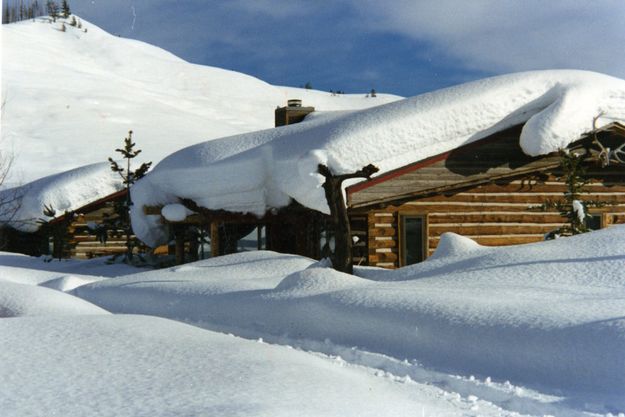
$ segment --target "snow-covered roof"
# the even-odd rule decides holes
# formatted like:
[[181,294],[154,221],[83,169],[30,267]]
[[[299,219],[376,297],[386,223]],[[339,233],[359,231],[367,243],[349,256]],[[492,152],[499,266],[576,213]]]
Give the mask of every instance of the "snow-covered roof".
[[519,73],[489,78],[433,92],[372,108],[348,113],[313,114],[299,124],[240,135],[202,143],[181,150],[166,158],[132,189],[134,205],[133,227],[138,236],[148,244],[159,244],[166,236],[159,228],[155,217],[146,217],[140,209],[145,205],[155,205],[177,202],[179,198],[190,198],[203,207],[263,215],[268,209],[284,207],[294,200],[308,207],[323,212],[329,212],[322,187],[323,178],[317,171],[318,164],[326,164],[335,173],[351,172],[372,163],[385,172],[480,139],[515,125],[525,123],[519,141],[524,152],[532,156],[550,153],[566,146],[593,128],[593,118],[601,115],[597,122],[598,128],[616,120],[625,120],[625,81],[598,73],[573,70],[551,70]]
[[11,226],[21,231],[30,232],[36,231],[41,225],[37,222],[41,219],[51,219],[43,214],[45,206],[52,207],[59,216],[66,211],[75,210],[118,191],[122,189],[123,185],[118,174],[111,171],[109,162],[103,162],[89,165],[39,179],[23,186],[0,191],[0,203],[10,201],[0,212],[0,222],[8,221]]

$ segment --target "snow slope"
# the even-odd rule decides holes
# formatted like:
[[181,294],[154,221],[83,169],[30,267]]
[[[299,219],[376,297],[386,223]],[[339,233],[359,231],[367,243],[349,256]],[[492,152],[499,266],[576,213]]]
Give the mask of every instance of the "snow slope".
[[38,416],[61,415],[67,417],[100,416],[268,416],[414,416],[509,416],[516,415],[484,402],[449,394],[438,388],[385,374],[377,375],[370,369],[347,364],[339,358],[311,354],[286,347],[274,346],[215,333],[172,321],[152,317],[115,315],[111,316],[93,316],[17,318],[0,320],[2,343],[11,349],[0,349],[3,383],[0,393],[0,408],[6,416]]
[[137,41],[116,37],[83,20],[81,29],[65,24],[66,32],[59,31],[63,19],[51,24],[47,18],[2,25],[2,134],[0,142],[0,153],[13,155],[14,160],[10,180],[14,184],[22,184],[35,179],[107,159],[122,142],[130,129],[139,148],[145,150],[141,157],[156,163],[165,156],[185,146],[210,139],[272,127],[274,122],[274,110],[277,105],[285,105],[288,98],[305,98],[304,104],[316,106],[320,110],[339,110],[363,108],[394,101],[400,97],[380,94],[377,98],[367,98],[363,95],[333,96],[327,93],[273,86],[251,76],[213,67],[190,64],[159,48]]
[[601,114],[598,126],[617,120],[625,121],[625,81],[597,73],[568,70],[554,70],[512,74],[485,79],[363,110],[340,114],[313,116],[296,125],[250,133],[195,145],[179,151],[168,157],[134,187],[132,194],[135,203],[132,220],[135,233],[150,246],[162,243],[166,236],[156,223],[157,217],[144,216],[142,206],[177,203],[179,198],[190,198],[203,207],[263,215],[267,210],[286,206],[293,200],[318,211],[329,212],[321,185],[325,179],[317,172],[318,164],[325,164],[335,173],[353,172],[373,162],[383,172],[450,150],[512,126],[524,123],[520,141],[521,146],[528,155],[546,154],[565,147],[593,127],[593,119]]
[[[505,379],[551,392],[558,392],[582,402],[591,399],[601,405],[600,410],[625,410],[625,278],[621,272],[625,259],[625,247],[613,243],[625,240],[625,226],[615,226],[609,229],[560,240],[503,248],[480,247],[449,235],[443,252],[423,263],[390,272],[367,269],[362,277],[349,276],[315,264],[287,275],[287,270],[276,271],[274,279],[263,278],[254,284],[254,269],[229,271],[213,267],[214,260],[201,261],[167,273],[158,279],[151,279],[149,274],[122,277],[78,287],[73,293],[112,312],[149,314],[182,320],[206,327],[253,337],[267,337],[323,341],[417,361],[443,371]],[[247,254],[238,254],[234,263],[244,265]],[[264,255],[280,265],[280,255]]]

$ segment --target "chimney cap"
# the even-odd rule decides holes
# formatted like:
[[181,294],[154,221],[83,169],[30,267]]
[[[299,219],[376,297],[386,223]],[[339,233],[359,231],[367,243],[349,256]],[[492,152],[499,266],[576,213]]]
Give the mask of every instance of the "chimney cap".
[[288,99],[287,102],[287,106],[290,107],[302,107],[302,100],[300,99]]

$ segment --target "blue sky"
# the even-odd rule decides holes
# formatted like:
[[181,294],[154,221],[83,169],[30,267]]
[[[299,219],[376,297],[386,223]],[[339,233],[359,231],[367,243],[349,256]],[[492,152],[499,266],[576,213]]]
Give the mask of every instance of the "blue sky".
[[315,89],[365,93],[374,87],[377,91],[409,96],[463,82],[498,74],[535,69],[570,68],[593,70],[625,78],[625,0],[434,0],[92,0],[69,0],[73,12],[112,33],[157,45],[190,62],[240,71],[276,85],[300,86],[309,81]]

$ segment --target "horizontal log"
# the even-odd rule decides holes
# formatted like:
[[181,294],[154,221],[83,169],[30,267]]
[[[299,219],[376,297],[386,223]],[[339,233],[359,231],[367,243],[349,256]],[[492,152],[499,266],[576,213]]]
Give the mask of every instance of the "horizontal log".
[[[78,242],[99,242],[99,239],[94,235],[73,235],[71,240]],[[125,235],[123,236],[109,237],[106,242],[125,242]]]
[[[516,203],[539,204],[549,200],[554,201],[558,201],[563,200],[563,195],[559,193],[547,193],[543,194],[535,193],[492,193],[488,194],[478,193],[459,193],[451,196],[437,196],[425,198],[419,201],[436,202],[451,202],[498,203]],[[607,193],[594,193],[581,195],[579,199],[583,201],[594,200],[601,201],[608,204],[613,203],[625,204],[625,193],[619,193],[615,194]]]
[[146,215],[160,215],[163,206],[143,206],[143,213]]
[[[545,236],[541,235],[522,235],[500,236],[485,236],[477,237],[467,236],[481,245],[488,246],[502,246],[523,244],[543,241]],[[436,248],[438,243],[438,238],[431,238],[428,245],[432,248]]]
[[395,263],[398,259],[398,253],[388,252],[386,253],[381,253],[369,254],[369,263],[371,264],[375,264],[381,262],[390,262]]
[[381,240],[371,239],[371,237],[368,241],[368,247],[373,249],[380,248],[393,248],[397,246],[397,242],[395,239]]
[[96,242],[83,242],[75,246],[76,250],[80,250],[85,251],[89,250],[118,249],[126,249],[125,245],[121,245],[117,243],[107,243],[103,244]]
[[[564,193],[567,189],[564,183],[555,184],[551,183],[547,184],[521,183],[514,182],[506,185],[489,184],[478,186],[468,191],[477,193],[486,192],[541,192]],[[606,184],[599,183],[587,184],[585,190],[592,192],[604,191],[607,192],[620,192],[625,194],[625,186],[614,182]]]
[[526,213],[518,212],[498,213],[500,212],[488,213],[467,213],[462,212],[458,213],[447,213],[440,215],[428,215],[428,224],[431,225],[453,223],[560,223],[565,221],[564,217],[557,213],[539,212],[532,212]]
[[514,235],[537,234],[543,234],[551,231],[559,227],[559,225],[521,225],[517,226],[495,225],[482,225],[480,226],[460,226],[436,227],[430,227],[429,232],[429,236],[434,237],[439,236],[443,233],[447,232],[451,232],[462,235],[480,236],[485,235]]
[[396,234],[395,228],[389,227],[387,228],[373,228],[369,230],[369,236],[372,237],[393,236],[397,235]]

